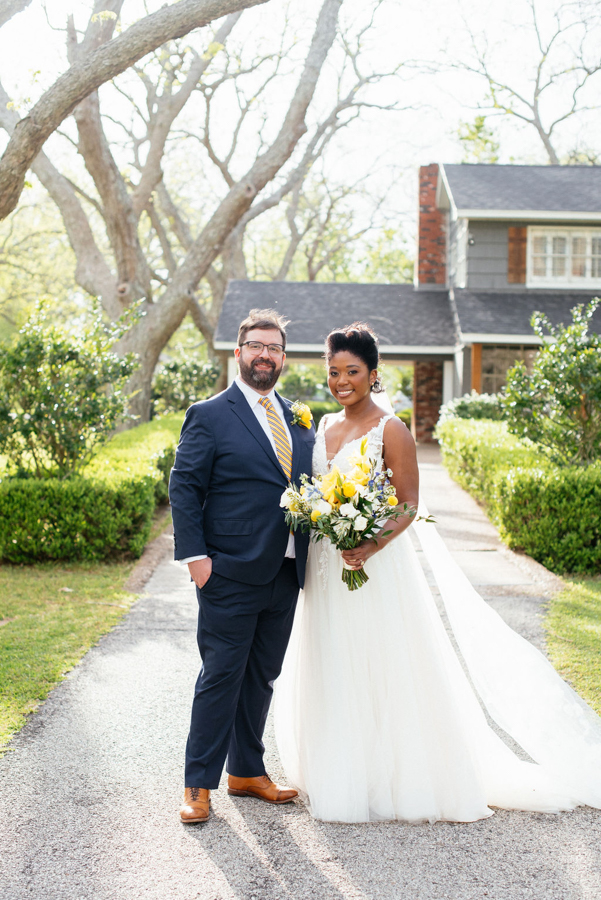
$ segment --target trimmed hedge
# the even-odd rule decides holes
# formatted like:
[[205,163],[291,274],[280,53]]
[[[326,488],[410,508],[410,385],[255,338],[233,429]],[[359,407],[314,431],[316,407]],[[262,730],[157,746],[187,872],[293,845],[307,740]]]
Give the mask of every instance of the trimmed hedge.
[[336,401],[333,400],[329,401],[307,401],[307,405],[310,407],[314,422],[315,428],[317,429],[323,416],[332,413],[339,412],[342,407]]
[[4,562],[21,563],[55,560],[99,560],[121,556],[140,557],[148,538],[156,505],[167,500],[167,486],[182,419],[182,414],[174,414],[117,435],[94,457],[81,476],[65,479],[6,478],[0,482],[0,557]]
[[154,483],[156,504],[167,502],[169,474],[174,462],[175,451],[184,417],[184,413],[174,413],[156,419],[115,435],[108,444],[104,446],[85,469],[85,476],[90,477],[99,477],[104,480],[113,478],[117,475],[123,478],[139,478],[150,477]]
[[148,538],[155,506],[154,485],[150,477],[117,480],[112,484],[79,476],[62,481],[55,479],[11,479],[0,482],[0,547],[3,562],[24,563],[54,560],[100,560],[124,554],[139,558]]
[[497,420],[504,420],[506,416],[498,394],[479,394],[473,391],[470,393],[453,399],[441,407],[439,421],[443,422],[450,418]]
[[[341,412],[342,406],[335,401],[309,401],[308,404],[310,406],[316,429],[318,428],[321,419],[325,414]],[[405,409],[395,415],[409,427],[411,424],[411,409]]]
[[597,573],[601,571],[601,463],[584,467],[559,467],[552,464],[533,445],[509,434],[505,423],[497,422],[450,419],[437,426],[436,435],[440,443],[444,463],[452,477],[484,504],[508,546],[525,552],[556,573]]

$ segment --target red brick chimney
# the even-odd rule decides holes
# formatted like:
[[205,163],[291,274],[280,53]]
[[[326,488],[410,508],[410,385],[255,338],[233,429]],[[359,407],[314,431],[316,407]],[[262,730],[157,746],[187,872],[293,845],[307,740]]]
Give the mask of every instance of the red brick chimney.
[[417,280],[419,285],[446,285],[446,214],[436,207],[436,193],[439,174],[439,167],[436,163],[420,167],[419,174],[419,223]]

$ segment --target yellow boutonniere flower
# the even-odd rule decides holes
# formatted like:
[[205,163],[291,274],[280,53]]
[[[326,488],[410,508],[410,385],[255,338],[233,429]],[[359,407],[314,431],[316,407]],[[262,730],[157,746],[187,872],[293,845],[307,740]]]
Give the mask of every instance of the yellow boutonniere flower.
[[312,414],[309,406],[297,400],[292,405],[291,410],[293,414],[292,425],[300,425],[308,429],[311,427],[312,421]]

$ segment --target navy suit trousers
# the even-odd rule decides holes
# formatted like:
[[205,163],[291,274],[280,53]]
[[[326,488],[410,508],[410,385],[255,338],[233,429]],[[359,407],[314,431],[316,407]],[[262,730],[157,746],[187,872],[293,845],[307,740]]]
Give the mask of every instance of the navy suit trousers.
[[198,644],[203,664],[196,685],[186,755],[185,785],[191,787],[217,789],[227,756],[227,772],[238,777],[253,777],[265,774],[262,739],[273,690],[273,683],[280,673],[292,626],[299,589],[295,560],[285,559],[274,580],[264,585],[249,585],[228,579],[214,571],[202,589],[196,589],[199,602]]

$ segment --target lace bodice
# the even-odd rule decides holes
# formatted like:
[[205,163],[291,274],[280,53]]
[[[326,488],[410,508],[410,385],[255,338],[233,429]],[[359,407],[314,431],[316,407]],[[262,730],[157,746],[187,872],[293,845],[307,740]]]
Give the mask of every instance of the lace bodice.
[[[327,473],[335,463],[342,472],[351,470],[352,466],[348,461],[348,457],[357,452],[365,435],[345,443],[329,462],[327,456],[325,434],[326,415],[321,419],[318,429],[313,454],[312,469],[313,475],[322,475]],[[386,422],[395,416],[390,414],[383,416],[375,426],[367,432],[368,442],[368,455],[380,464],[382,456],[383,433]]]

